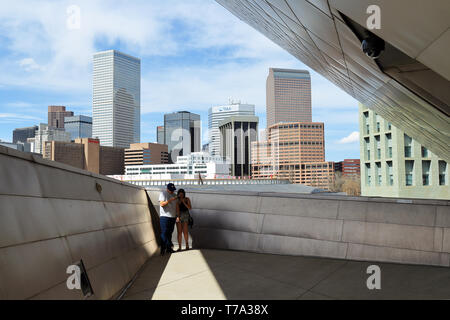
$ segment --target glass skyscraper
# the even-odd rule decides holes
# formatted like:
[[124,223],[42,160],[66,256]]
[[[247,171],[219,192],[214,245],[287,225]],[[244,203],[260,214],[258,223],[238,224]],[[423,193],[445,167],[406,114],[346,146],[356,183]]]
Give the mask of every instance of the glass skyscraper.
[[141,64],[140,59],[131,56],[114,50],[99,52],[94,54],[93,71],[93,118],[92,137],[100,139],[101,145],[116,147],[128,148],[131,143],[140,143],[140,70]]
[[92,138],[92,118],[87,116],[79,115],[78,116],[66,117],[64,119],[64,123],[65,131],[71,133],[71,139],[74,140],[78,138]]
[[164,115],[164,138],[165,142],[168,146],[169,162],[174,163],[177,159],[178,156],[188,155],[193,152],[199,152],[201,149],[201,130],[200,115],[185,111],[181,111]]

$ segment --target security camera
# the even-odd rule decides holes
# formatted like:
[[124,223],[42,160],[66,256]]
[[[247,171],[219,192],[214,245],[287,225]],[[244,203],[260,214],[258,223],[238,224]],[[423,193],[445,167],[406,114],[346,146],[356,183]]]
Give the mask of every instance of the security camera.
[[365,54],[369,57],[373,59],[377,59],[385,49],[385,44],[384,40],[380,38],[373,34],[369,34],[362,42],[362,49]]

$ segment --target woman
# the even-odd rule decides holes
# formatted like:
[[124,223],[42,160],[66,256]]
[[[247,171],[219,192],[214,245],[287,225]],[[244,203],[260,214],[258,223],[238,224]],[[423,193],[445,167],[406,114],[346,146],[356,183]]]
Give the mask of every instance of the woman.
[[188,241],[189,239],[188,230],[188,226],[190,215],[189,211],[192,208],[190,199],[186,197],[184,189],[179,189],[177,194],[178,200],[176,205],[177,219],[176,217],[177,232],[179,247],[177,251],[181,251],[182,234],[183,232],[186,244],[186,250],[190,250]]

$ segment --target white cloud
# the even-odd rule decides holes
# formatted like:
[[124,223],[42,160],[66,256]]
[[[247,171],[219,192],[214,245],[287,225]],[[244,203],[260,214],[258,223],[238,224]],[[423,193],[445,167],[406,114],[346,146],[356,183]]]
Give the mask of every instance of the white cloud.
[[34,120],[39,121],[42,119],[41,118],[24,114],[10,113],[0,113],[0,122],[14,122],[26,120]]
[[29,72],[37,70],[44,70],[44,68],[35,62],[33,58],[24,58],[18,62],[21,67],[26,71]]
[[338,141],[339,144],[348,144],[352,143],[359,142],[359,132],[355,131],[351,133],[348,136],[343,138]]

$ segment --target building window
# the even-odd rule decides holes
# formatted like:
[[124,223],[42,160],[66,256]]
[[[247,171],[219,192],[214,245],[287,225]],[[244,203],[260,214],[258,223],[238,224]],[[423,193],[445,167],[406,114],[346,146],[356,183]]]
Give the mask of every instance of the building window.
[[393,169],[392,165],[392,161],[387,161],[387,165],[388,179],[388,183],[391,187],[394,184]]
[[428,149],[422,146],[421,149],[422,158],[423,157],[425,158],[428,157]]
[[366,182],[367,186],[371,186],[371,177],[370,168],[370,164],[365,164],[366,180]]
[[413,176],[414,164],[414,160],[406,160],[405,163],[405,180],[406,186],[412,186],[413,184]]
[[382,180],[381,167],[381,163],[379,162],[377,162],[376,165],[377,184],[377,185],[381,186],[382,184]]
[[369,134],[370,133],[369,126],[369,115],[368,111],[367,111],[363,113],[364,119],[365,134]]
[[368,138],[364,138],[365,144],[366,153],[367,157],[367,160],[370,160],[370,139]]
[[430,171],[431,161],[429,160],[425,160],[427,161],[422,161],[422,175],[423,185],[426,186],[430,185]]
[[377,113],[376,118],[376,132],[380,132],[380,123],[381,119],[379,115]]
[[447,183],[447,164],[445,161],[439,160],[438,164],[439,166],[439,185],[446,185]]
[[387,122],[387,129],[389,132],[392,128],[392,126],[390,122]]
[[392,158],[392,137],[391,133],[387,133],[389,134],[386,134],[386,142],[387,152],[386,157],[388,158]]
[[412,153],[412,138],[405,134],[404,135],[404,151],[405,157],[411,157]]
[[381,147],[380,136],[377,136],[375,137],[377,150],[376,157],[376,159],[380,159],[381,157]]

